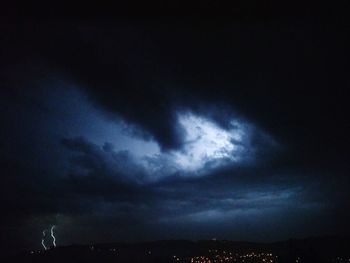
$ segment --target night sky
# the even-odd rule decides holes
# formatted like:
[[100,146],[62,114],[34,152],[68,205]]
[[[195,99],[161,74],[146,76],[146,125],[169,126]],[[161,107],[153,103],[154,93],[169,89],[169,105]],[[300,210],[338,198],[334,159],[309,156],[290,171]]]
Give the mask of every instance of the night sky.
[[120,241],[140,241],[166,239],[227,239],[265,242],[313,236],[350,234],[349,123],[349,99],[350,23],[340,5],[337,14],[286,16],[269,15],[229,16],[220,19],[148,17],[138,17],[98,19],[50,17],[40,18],[14,16],[1,18],[0,107],[0,189],[2,248],[41,248],[42,231],[54,225],[57,245]]

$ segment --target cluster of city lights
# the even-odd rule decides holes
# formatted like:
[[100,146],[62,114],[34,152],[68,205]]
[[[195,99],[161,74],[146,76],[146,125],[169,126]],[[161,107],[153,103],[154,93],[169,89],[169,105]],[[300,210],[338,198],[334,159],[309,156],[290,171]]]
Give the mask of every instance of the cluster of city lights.
[[239,263],[272,263],[277,262],[279,256],[276,256],[271,253],[264,253],[260,252],[258,253],[252,252],[243,254],[235,253],[228,251],[209,250],[207,255],[203,255],[190,257],[182,259],[174,255],[174,261],[178,262],[189,263],[228,263],[232,262]]
[[332,262],[341,263],[348,263],[350,262],[350,258],[342,257],[337,257],[333,259]]
[[[178,263],[278,263],[281,259],[276,255],[272,253],[262,252],[248,252],[240,253],[224,250],[213,249],[209,249],[207,253],[203,253],[202,255],[190,256],[182,257],[184,256],[175,255],[171,256],[169,262]],[[115,256],[124,258],[125,256],[131,259],[134,258],[130,255],[121,255],[119,249],[113,248],[97,248],[96,249],[94,245],[90,245],[88,248],[91,252],[96,253],[102,253],[105,255]],[[350,258],[346,257],[335,257],[330,261],[336,263],[350,263]],[[142,253],[144,257],[153,257],[154,253],[150,250],[146,250]],[[304,262],[302,257],[296,256],[291,262],[300,263]],[[41,254],[45,252],[45,248],[44,250],[30,251],[30,254]],[[55,245],[55,242],[52,243]],[[52,248],[56,246],[52,246]]]

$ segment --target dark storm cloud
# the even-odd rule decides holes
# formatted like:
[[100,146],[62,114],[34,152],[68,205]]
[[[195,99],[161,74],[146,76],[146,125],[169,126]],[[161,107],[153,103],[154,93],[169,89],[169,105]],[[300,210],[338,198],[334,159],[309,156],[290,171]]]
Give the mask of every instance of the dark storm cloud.
[[96,194],[99,197],[104,196],[108,199],[113,197],[120,200],[127,200],[131,201],[135,199],[141,201],[143,193],[148,190],[139,186],[142,184],[145,171],[132,160],[134,158],[126,151],[116,152],[106,148],[106,143],[102,148],[87,141],[82,137],[75,139],[62,139],[63,145],[77,154],[72,156],[70,160],[69,181],[72,185],[78,187],[72,190],[72,192],[89,196]]
[[[347,51],[346,29],[335,23],[326,28],[310,23],[302,25],[287,23],[285,24],[239,24],[210,26],[206,24],[201,25],[177,26],[173,24],[155,25],[151,23],[143,25],[103,24],[99,25],[67,24],[45,26],[28,24],[23,33],[16,36],[15,44],[22,42],[28,43],[25,48],[15,51],[25,53],[28,49],[31,55],[71,75],[72,79],[84,84],[92,99],[101,107],[110,113],[118,115],[143,128],[143,136],[152,136],[165,148],[177,148],[181,143],[179,133],[174,127],[174,111],[182,107],[194,110],[212,105],[222,105],[234,109],[240,114],[255,122],[300,153],[306,155],[309,162],[318,163],[318,158],[324,159],[343,159],[346,151],[345,143],[337,146],[334,138],[340,138],[347,143],[346,108],[345,91],[348,81],[345,74]],[[227,119],[218,114],[212,118],[224,125]]]
[[[124,184],[122,192],[118,190],[117,184],[125,180],[125,177],[120,177],[120,173],[127,172],[131,169],[135,169],[136,163],[132,163],[126,164],[124,160],[117,158],[111,158],[101,153],[102,148],[85,141],[81,138],[71,140],[65,140],[64,142],[69,148],[79,152],[81,156],[80,160],[90,160],[83,162],[72,161],[71,165],[85,168],[83,173],[71,175],[81,182],[78,184],[80,189],[75,189],[74,193],[79,193],[80,191],[88,196],[95,194],[99,197],[103,196],[106,200],[115,198],[120,201],[130,200],[139,197],[136,201],[136,205],[142,204],[142,199],[145,203],[149,199],[156,203],[172,202],[176,208],[179,204],[183,203],[188,205],[188,211],[193,211],[193,209],[199,209],[216,207],[219,209],[225,209],[225,201],[235,200],[238,207],[230,205],[232,209],[256,208],[260,206],[264,206],[275,205],[267,201],[265,198],[278,202],[278,196],[286,197],[288,199],[290,195],[295,195],[299,200],[301,206],[314,203],[321,205],[325,202],[327,198],[306,201],[305,194],[312,188],[313,182],[298,175],[291,176],[287,171],[276,171],[272,168],[267,168],[260,164],[254,167],[250,166],[236,167],[213,173],[208,177],[197,178],[169,177],[154,183],[150,183],[144,182],[137,186]],[[123,170],[115,168],[115,163],[118,163],[123,160]],[[108,151],[108,155],[117,156],[121,153]],[[112,187],[100,187],[101,182],[108,184]],[[138,182],[138,175],[129,179]],[[282,198],[282,200],[287,206],[289,201]],[[130,195],[124,200],[124,194]],[[135,166],[129,169],[127,165]],[[313,189],[312,192],[317,192],[317,189]],[[108,167],[114,167],[114,169],[108,169]],[[95,183],[90,184],[91,181]]]
[[[193,23],[189,24],[163,23],[116,23],[50,22],[45,24],[29,20],[26,24],[15,23],[6,25],[1,44],[6,51],[1,68],[1,85],[6,88],[1,95],[2,148],[1,199],[4,206],[3,227],[9,235],[18,223],[40,235],[43,227],[56,222],[65,244],[78,240],[83,242],[87,232],[95,240],[153,238],[209,238],[215,236],[226,238],[273,240],[298,236],[346,232],[350,197],[347,190],[349,184],[347,154],[349,148],[346,88],[349,83],[346,68],[349,52],[348,29],[338,24],[286,23]],[[220,162],[214,167],[209,157],[200,164],[205,173],[183,169],[173,160],[177,153],[188,157],[185,128],[179,125],[179,117],[187,114],[205,121],[225,134],[237,130],[232,121],[249,126],[249,139],[242,142],[233,139],[229,142],[244,149],[243,156],[251,157],[249,162]],[[32,234],[27,243],[39,245],[40,237]],[[24,237],[19,229],[14,242]]]
[[[91,198],[91,205],[95,211],[100,211],[99,216],[106,219],[112,217],[123,225],[127,225],[128,218],[123,217],[125,213],[134,218],[135,222],[151,229],[156,221],[158,226],[168,227],[174,224],[181,228],[190,225],[208,229],[208,233],[213,233],[213,225],[222,222],[223,226],[215,226],[218,234],[225,228],[229,228],[239,236],[241,235],[239,228],[243,221],[253,217],[263,225],[275,218],[273,222],[282,221],[296,231],[301,225],[305,230],[305,226],[298,214],[302,213],[306,219],[316,216],[329,217],[332,212],[329,206],[329,199],[336,198],[334,193],[322,198],[313,198],[319,190],[313,182],[297,175],[288,175],[286,170],[277,172],[262,165],[255,167],[238,167],[212,174],[208,177],[196,178],[185,178],[181,177],[169,178],[153,183],[145,183],[136,187],[132,185],[123,185],[123,189],[120,193],[117,186],[118,177],[115,170],[101,169],[96,167],[114,166],[114,160],[107,157],[101,158],[101,148],[95,147],[95,151],[91,151],[91,143],[84,141],[80,138],[64,142],[70,144],[77,144],[81,146],[73,149],[84,156],[89,156],[98,161],[98,165],[91,165],[84,161],[85,167],[90,173],[76,174],[79,189],[75,189],[75,193],[80,193]],[[101,182],[109,184],[113,188],[101,187]],[[316,229],[309,227],[309,233],[313,233]],[[101,204],[98,200],[102,197],[104,201]],[[72,166],[78,165],[73,161]],[[137,187],[137,193],[133,191]]]

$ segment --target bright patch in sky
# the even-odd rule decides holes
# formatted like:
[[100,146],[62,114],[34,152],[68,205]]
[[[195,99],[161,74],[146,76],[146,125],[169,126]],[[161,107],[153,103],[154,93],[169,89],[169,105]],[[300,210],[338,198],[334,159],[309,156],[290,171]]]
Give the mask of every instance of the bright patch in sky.
[[236,123],[230,130],[226,130],[220,127],[208,119],[189,113],[185,114],[180,114],[178,118],[178,124],[185,130],[184,141],[184,145],[183,150],[173,152],[175,162],[182,169],[193,171],[197,170],[203,167],[208,163],[217,161],[221,159],[235,161],[239,159],[237,154],[241,147],[238,143],[242,143],[244,132],[241,126]]

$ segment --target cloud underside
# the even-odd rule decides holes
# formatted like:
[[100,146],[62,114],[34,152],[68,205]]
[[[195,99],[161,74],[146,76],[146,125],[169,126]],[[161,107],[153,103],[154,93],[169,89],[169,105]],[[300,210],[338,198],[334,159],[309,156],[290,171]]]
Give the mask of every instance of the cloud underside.
[[[322,186],[301,172],[285,166],[280,145],[273,137],[249,121],[238,117],[230,110],[221,111],[221,120],[212,112],[180,108],[174,111],[171,126],[177,132],[176,146],[164,148],[154,135],[124,118],[104,117],[104,112],[98,111],[78,93],[56,96],[65,106],[52,109],[57,114],[65,116],[65,125],[51,116],[47,126],[43,126],[44,131],[52,126],[61,127],[49,141],[59,141],[55,146],[58,152],[46,153],[57,158],[50,158],[48,163],[42,162],[44,155],[40,156],[38,166],[33,162],[18,164],[4,163],[8,184],[2,191],[3,198],[7,200],[6,208],[7,214],[2,219],[6,225],[22,224],[39,232],[42,226],[56,224],[58,234],[73,226],[77,240],[88,233],[92,238],[104,240],[97,232],[101,232],[112,241],[116,237],[131,239],[135,231],[145,238],[165,238],[172,237],[207,238],[217,234],[224,238],[231,238],[233,234],[242,239],[248,234],[262,240],[269,235],[268,230],[274,232],[274,223],[282,227],[273,236],[291,234],[282,228],[283,223],[289,225],[296,234],[298,227],[305,229],[304,220],[311,220],[316,216],[324,216],[325,211],[331,211],[325,197],[316,194]],[[20,196],[14,194],[10,185],[24,186]],[[330,194],[334,196],[333,190],[327,190]],[[73,242],[65,238],[62,242]]]

